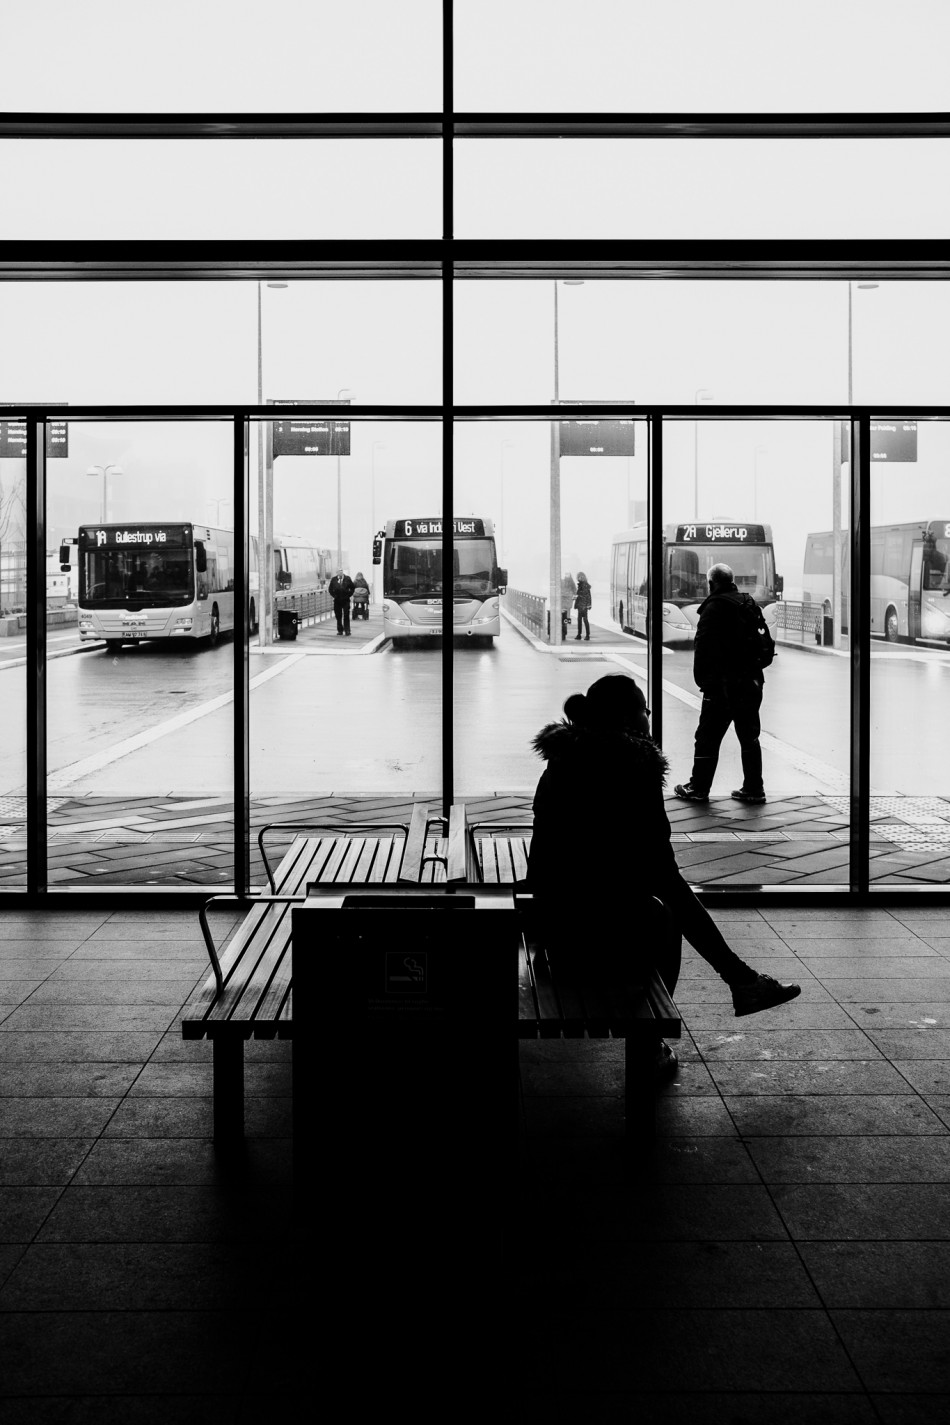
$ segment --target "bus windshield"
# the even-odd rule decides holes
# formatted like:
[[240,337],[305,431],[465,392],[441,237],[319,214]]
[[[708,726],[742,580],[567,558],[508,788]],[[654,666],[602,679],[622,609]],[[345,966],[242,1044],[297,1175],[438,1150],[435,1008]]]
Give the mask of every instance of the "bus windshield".
[[161,553],[103,547],[86,553],[82,568],[81,601],[85,604],[125,605],[132,599],[138,606],[187,604],[194,599],[194,585],[192,571],[192,550],[188,548],[170,549]]
[[694,602],[703,600],[709,592],[707,579],[709,568],[718,563],[725,563],[732,568],[738,590],[747,592],[757,599],[763,599],[773,593],[775,582],[771,547],[761,545],[751,546],[733,545],[728,546],[691,544],[669,546],[668,580],[669,584],[668,599],[673,602]]
[[[389,543],[388,560],[385,569],[386,592],[390,597],[407,598],[415,596],[440,594],[442,590],[442,548],[440,540],[393,540]],[[484,596],[491,593],[494,568],[494,541],[490,538],[455,541],[453,548],[453,592],[473,596]]]

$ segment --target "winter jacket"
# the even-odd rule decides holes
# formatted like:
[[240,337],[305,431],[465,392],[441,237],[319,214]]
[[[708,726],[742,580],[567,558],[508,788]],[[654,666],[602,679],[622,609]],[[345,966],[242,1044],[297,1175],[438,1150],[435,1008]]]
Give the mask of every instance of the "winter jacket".
[[544,727],[533,740],[533,746],[546,764],[534,797],[534,821],[526,881],[542,914],[546,908],[567,926],[573,918],[590,929],[605,922],[611,914],[629,912],[632,897],[662,893],[663,885],[679,875],[671,844],[671,830],[661,793],[669,765],[659,747],[651,739],[624,732],[587,728],[563,720]]
[[760,665],[751,661],[746,642],[748,626],[743,609],[755,610],[755,601],[748,593],[740,592],[733,583],[709,595],[698,608],[699,615],[694,645],[693,674],[696,685],[706,693],[720,690],[724,679],[730,681],[753,677],[761,684],[765,680]]
[[331,579],[328,592],[335,602],[348,602],[352,597],[354,590],[354,585],[352,580],[349,576],[344,574],[342,578],[336,575]]
[[575,607],[580,611],[589,610],[592,605],[591,590],[590,583],[582,579],[578,581]]

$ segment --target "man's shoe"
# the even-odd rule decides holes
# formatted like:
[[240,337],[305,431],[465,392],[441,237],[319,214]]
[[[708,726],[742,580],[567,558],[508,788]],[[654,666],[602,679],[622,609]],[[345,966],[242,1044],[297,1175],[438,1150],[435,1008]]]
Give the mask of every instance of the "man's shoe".
[[750,983],[732,987],[732,996],[735,1015],[739,1017],[755,1013],[784,1003],[798,996],[801,992],[801,987],[797,984],[780,982],[767,974],[757,974],[756,979]]
[[743,789],[736,789],[731,794],[732,798],[740,802],[748,804],[764,804],[767,799],[764,791],[756,793],[747,791]]
[[697,803],[707,803],[709,799],[708,794],[703,794],[693,787],[689,782],[685,784],[679,784],[674,787],[674,793],[678,798]]

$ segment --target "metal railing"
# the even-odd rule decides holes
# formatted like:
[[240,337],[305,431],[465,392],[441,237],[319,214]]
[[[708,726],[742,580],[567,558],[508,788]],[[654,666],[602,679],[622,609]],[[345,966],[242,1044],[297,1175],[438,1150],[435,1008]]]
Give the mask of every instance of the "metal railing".
[[777,641],[781,643],[794,643],[798,644],[830,642],[830,629],[826,630],[822,604],[815,602],[782,600],[774,606],[776,610],[775,631]]
[[333,613],[333,600],[327,591],[308,590],[296,592],[282,592],[275,595],[275,612],[285,611],[294,612],[298,615],[298,623],[302,626],[328,618]]
[[527,628],[540,640],[548,642],[549,636],[546,623],[546,598],[516,589],[509,586],[504,597],[504,606],[510,616]]

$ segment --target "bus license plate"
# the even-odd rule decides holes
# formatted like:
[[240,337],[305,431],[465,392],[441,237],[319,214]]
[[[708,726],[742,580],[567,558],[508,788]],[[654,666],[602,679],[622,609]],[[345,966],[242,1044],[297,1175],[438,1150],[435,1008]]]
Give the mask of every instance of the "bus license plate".
[[123,631],[123,637],[128,639],[145,638],[147,635],[147,631],[143,629],[129,629]]

